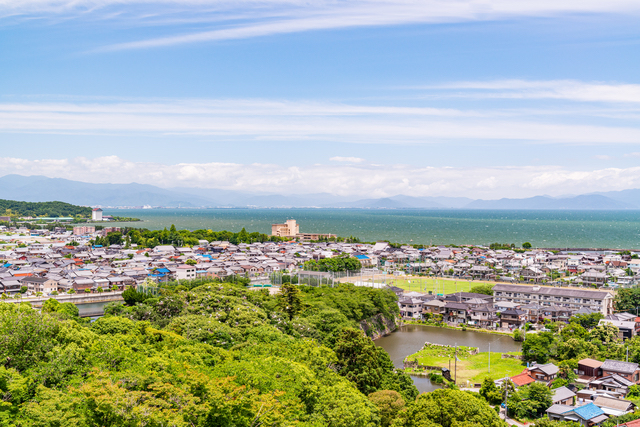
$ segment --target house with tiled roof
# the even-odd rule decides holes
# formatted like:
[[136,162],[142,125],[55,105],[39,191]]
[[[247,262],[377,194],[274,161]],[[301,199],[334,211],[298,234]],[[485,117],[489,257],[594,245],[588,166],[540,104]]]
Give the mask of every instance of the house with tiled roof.
[[595,398],[593,403],[597,406],[602,409],[605,414],[611,417],[618,417],[634,411],[635,405],[634,403],[628,400],[626,400],[602,396],[598,396],[600,397]]
[[552,399],[553,404],[572,406],[574,405],[574,399],[576,395],[573,391],[568,388],[564,386],[553,390],[553,394]]
[[516,388],[518,388],[535,382],[535,379],[530,376],[528,370],[525,370],[524,372],[515,376],[509,378]]
[[640,371],[638,363],[626,362],[608,359],[606,359],[603,363],[600,368],[603,376],[617,374],[622,377],[637,384],[640,383]]
[[528,368],[529,373],[536,381],[544,383],[548,385],[552,381],[556,378],[559,370],[557,366],[552,363],[542,364],[537,364],[535,363]]
[[601,408],[600,408],[593,403],[589,403],[582,406],[576,407],[565,405],[554,404],[546,410],[547,415],[550,420],[557,421],[572,421],[587,427],[599,425],[608,419],[608,417]]

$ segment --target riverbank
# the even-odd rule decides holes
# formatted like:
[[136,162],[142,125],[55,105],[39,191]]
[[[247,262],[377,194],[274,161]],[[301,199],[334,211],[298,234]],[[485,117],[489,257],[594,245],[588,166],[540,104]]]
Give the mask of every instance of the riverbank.
[[444,323],[426,323],[423,321],[419,321],[405,320],[404,324],[422,325],[425,326],[447,329],[462,331],[463,332],[470,331],[489,334],[507,336],[513,338],[513,334],[510,332],[505,332],[480,328],[465,326],[460,327],[454,326],[449,325]]

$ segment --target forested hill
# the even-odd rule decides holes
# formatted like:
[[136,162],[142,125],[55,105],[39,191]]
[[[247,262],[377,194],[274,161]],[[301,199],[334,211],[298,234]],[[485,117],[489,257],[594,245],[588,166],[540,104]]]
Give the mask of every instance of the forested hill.
[[270,296],[267,290],[253,291],[235,284],[202,281],[167,285],[160,296],[149,298],[133,290],[126,290],[128,306],[111,302],[107,315],[91,324],[83,323],[71,306],[48,301],[39,313],[25,304],[0,304],[0,395],[5,396],[0,406],[0,426],[91,426],[206,427],[223,426],[376,427],[443,426],[504,427],[494,411],[478,397],[454,389],[420,396],[408,375],[395,371],[388,355],[357,327],[358,321],[376,314],[398,315],[397,299],[392,292],[345,285],[335,288],[314,288],[283,286],[280,296]]
[[77,206],[67,203],[57,201],[45,202],[26,202],[0,199],[0,216],[9,216],[13,218],[30,216],[31,217],[77,217],[90,218],[92,209],[88,207]]

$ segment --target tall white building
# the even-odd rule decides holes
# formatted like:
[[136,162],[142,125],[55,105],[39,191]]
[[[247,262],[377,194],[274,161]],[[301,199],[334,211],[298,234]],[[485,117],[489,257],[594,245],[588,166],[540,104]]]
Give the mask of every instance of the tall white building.
[[92,212],[92,220],[95,221],[103,221],[102,210],[103,209],[98,208],[94,208]]

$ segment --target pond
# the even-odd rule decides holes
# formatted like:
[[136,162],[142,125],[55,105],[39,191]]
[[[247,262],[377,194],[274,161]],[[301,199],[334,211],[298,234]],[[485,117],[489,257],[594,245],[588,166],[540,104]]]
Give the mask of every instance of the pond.
[[[521,350],[521,344],[515,341],[509,336],[484,333],[471,330],[464,331],[421,325],[404,325],[390,335],[377,339],[374,343],[386,350],[396,368],[402,368],[404,359],[422,348],[425,342],[447,345],[459,345],[479,348],[481,352],[488,351],[490,344],[492,352],[516,352]],[[414,383],[420,392],[432,391],[439,387],[431,383],[429,379],[424,377],[412,376]]]

